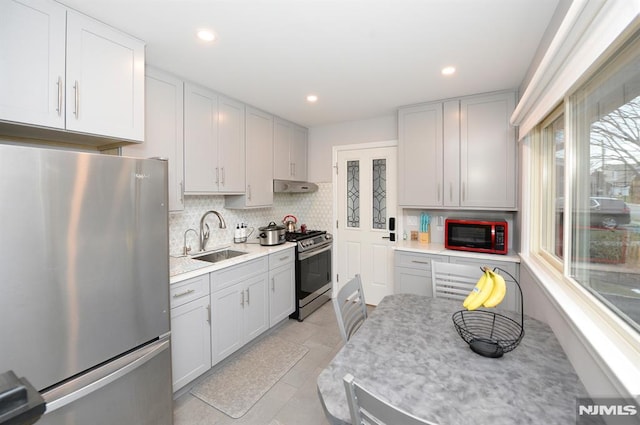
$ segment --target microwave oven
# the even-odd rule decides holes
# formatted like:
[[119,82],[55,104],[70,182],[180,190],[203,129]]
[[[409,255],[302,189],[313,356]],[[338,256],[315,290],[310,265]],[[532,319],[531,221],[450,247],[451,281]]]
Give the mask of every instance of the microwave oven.
[[484,253],[501,254],[507,254],[508,250],[508,223],[505,221],[493,221],[469,219],[445,219],[445,248],[449,249]]

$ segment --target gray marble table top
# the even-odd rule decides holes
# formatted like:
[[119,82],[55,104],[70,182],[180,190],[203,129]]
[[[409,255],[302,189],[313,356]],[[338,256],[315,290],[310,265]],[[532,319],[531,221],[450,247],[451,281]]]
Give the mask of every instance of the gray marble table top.
[[498,359],[486,358],[474,353],[456,332],[451,317],[454,312],[462,309],[461,302],[406,294],[386,296],[372,313],[357,333],[339,352],[317,379],[318,391],[328,416],[336,424],[350,424],[349,413],[342,379],[346,373],[351,373],[361,384],[397,406],[420,417],[442,425],[487,424],[497,425],[530,424],[576,424],[576,398],[586,397],[586,391],[549,326],[537,320],[525,316],[524,323],[525,335],[519,346]]

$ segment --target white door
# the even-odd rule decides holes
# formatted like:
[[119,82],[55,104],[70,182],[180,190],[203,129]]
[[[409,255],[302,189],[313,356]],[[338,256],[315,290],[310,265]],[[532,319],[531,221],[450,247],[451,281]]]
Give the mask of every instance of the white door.
[[357,273],[361,275],[367,304],[376,305],[385,296],[393,293],[393,236],[398,236],[392,223],[396,220],[397,154],[397,146],[391,146],[338,151],[337,188],[337,254],[338,288],[345,283]]

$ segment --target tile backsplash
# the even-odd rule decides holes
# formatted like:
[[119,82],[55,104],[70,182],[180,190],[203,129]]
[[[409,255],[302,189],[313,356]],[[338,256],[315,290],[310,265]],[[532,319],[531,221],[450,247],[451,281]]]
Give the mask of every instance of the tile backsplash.
[[[226,222],[227,228],[222,230],[218,226],[218,218],[210,214],[207,219],[210,229],[210,237],[207,248],[228,244],[233,244],[234,231],[237,224],[244,223],[249,227],[256,228],[250,239],[257,237],[257,228],[266,226],[272,221],[280,225],[285,215],[294,215],[298,220],[298,227],[302,224],[306,224],[309,230],[331,230],[332,212],[332,183],[318,183],[319,191],[311,193],[274,193],[274,205],[268,208],[248,209],[242,210],[225,208],[224,196],[185,196],[185,208],[183,212],[170,213],[169,220],[169,232],[170,254],[176,256],[183,253],[185,231],[190,228],[199,232],[199,225],[201,216],[209,210],[214,210],[220,213]],[[187,237],[187,244],[192,247],[192,252],[197,252],[199,245],[198,238],[194,232],[188,232]]]

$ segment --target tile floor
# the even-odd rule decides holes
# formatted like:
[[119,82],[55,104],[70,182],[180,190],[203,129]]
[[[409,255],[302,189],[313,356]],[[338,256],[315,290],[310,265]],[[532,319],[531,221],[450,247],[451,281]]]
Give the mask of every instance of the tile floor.
[[191,395],[188,391],[174,401],[174,425],[302,425],[329,425],[317,395],[316,378],[343,345],[338,329],[332,303],[328,302],[303,321],[289,320],[270,331],[265,338],[275,335],[306,346],[310,351],[284,376],[241,418],[233,419]]

